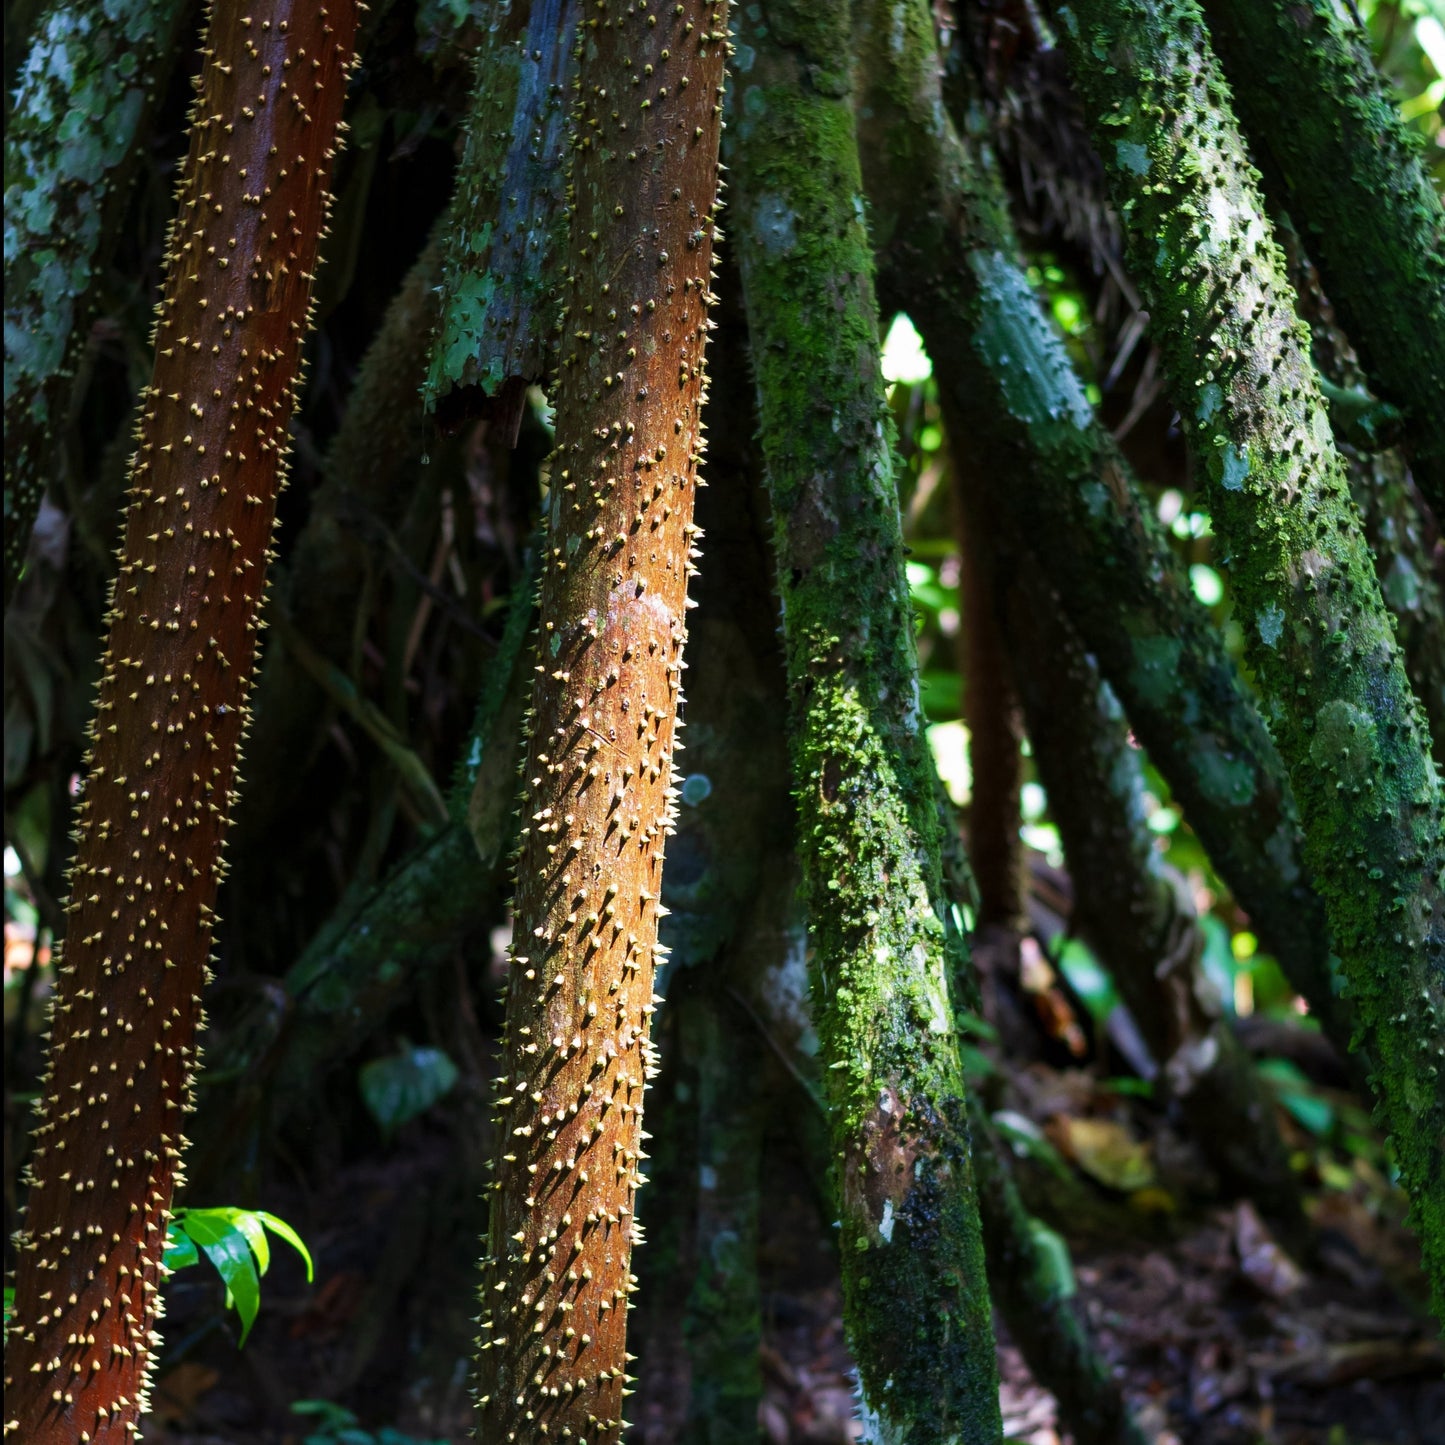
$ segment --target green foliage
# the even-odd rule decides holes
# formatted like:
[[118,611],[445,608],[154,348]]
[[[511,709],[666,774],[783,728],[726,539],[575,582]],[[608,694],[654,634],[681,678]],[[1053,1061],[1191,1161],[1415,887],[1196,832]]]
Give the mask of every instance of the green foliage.
[[395,1053],[369,1062],[360,1069],[359,1084],[366,1106],[388,1139],[403,1124],[425,1112],[453,1088],[459,1076],[458,1068],[442,1049],[431,1047],[416,1047],[404,1041]]
[[363,1428],[353,1412],[330,1401],[305,1399],[293,1402],[290,1407],[293,1414],[310,1418],[314,1423],[313,1427],[302,1439],[302,1445],[447,1445],[442,1440],[423,1440],[386,1425],[375,1431]]
[[199,1263],[201,1252],[214,1264],[226,1286],[226,1306],[236,1308],[243,1325],[239,1343],[243,1346],[260,1308],[260,1278],[268,1271],[270,1260],[268,1230],[292,1246],[304,1259],[309,1283],[314,1277],[314,1262],[304,1242],[290,1224],[267,1212],[228,1207],[184,1208],[177,1210],[168,1230],[163,1262],[167,1273]]

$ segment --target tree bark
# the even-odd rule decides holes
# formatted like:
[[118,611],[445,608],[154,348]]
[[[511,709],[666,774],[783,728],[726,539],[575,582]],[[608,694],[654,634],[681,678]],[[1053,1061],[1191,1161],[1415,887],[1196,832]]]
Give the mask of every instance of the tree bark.
[[571,215],[565,261],[557,426],[539,612],[541,645],[533,696],[498,1130],[500,1152],[483,1273],[477,1423],[482,1440],[620,1440],[626,1379],[626,1323],[645,1082],[664,839],[673,826],[672,749],[680,701],[684,615],[698,459],[726,27],[725,6],[685,0],[663,14],[607,8],[578,28],[578,87],[569,126]]
[[922,730],[912,623],[879,355],[878,321],[849,96],[847,16],[834,5],[816,4],[750,8],[738,20],[736,120],[730,133],[739,247],[784,612],[794,784],[814,954],[813,1007],[821,1042],[835,1160],[846,1324],[859,1370],[865,1437],[874,1440],[992,1442],[1000,1436],[994,1342],[968,1144],[964,1080],[950,998],[951,974],[963,965],[962,938],[951,926],[942,892],[933,769]]
[[1445,526],[1445,212],[1388,88],[1376,70],[1369,41],[1352,7],[1330,0],[1207,0],[1210,29],[1251,145],[1267,159],[1267,181],[1283,186],[1279,198],[1298,225],[1375,389],[1404,409],[1415,479],[1438,519]]
[[997,521],[1021,546],[1026,538],[1046,557],[1087,644],[1216,866],[1260,936],[1343,1050],[1351,1035],[1348,1007],[1334,995],[1326,919],[1304,873],[1296,815],[1282,763],[1248,692],[1119,452],[1098,422],[1058,332],[1045,320],[1020,265],[1001,185],[991,170],[968,155],[943,109],[930,15],[912,0],[880,1],[861,10],[860,59],[866,74],[859,128],[884,294],[917,320],[958,426],[959,472],[991,479]]
[[1190,0],[1081,0],[1060,11],[1063,38],[1124,225],[1132,274],[1145,297],[1172,395],[1208,483],[1214,522],[1228,553],[1238,615],[1305,824],[1305,853],[1327,909],[1439,1308],[1445,1310],[1445,967],[1445,844],[1439,780],[1337,452],[1285,271],[1198,7]]
[[108,632],[85,798],[80,805],[68,935],[58,985],[6,1356],[6,1430],[29,1442],[128,1441],[144,1406],[159,1314],[163,1243],[181,1163],[224,840],[234,793],[277,490],[281,483],[358,7],[223,3],[213,12],[157,322],[155,369],[144,402]]
[[84,347],[94,290],[128,198],[125,179],[158,91],[165,86],[185,5],[178,0],[58,0],[41,15],[23,65],[5,135],[5,557],[4,598],[7,608],[22,568],[33,524],[57,458],[57,441],[67,422],[76,367]]

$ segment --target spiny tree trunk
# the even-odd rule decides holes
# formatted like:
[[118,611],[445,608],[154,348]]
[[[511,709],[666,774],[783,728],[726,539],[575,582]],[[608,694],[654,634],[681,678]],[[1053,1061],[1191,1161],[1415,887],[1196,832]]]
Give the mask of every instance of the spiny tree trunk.
[[1230,105],[1229,94],[1194,0],[1083,0],[1061,14],[1064,40],[1125,227],[1131,270],[1146,300],[1173,398],[1207,479],[1214,522],[1228,551],[1238,614],[1306,825],[1306,857],[1325,901],[1439,1307],[1445,1307],[1445,900],[1442,896],[1445,847],[1438,776],[1339,459],[1279,252]]
[[891,438],[885,417],[872,263],[859,200],[861,180],[848,97],[847,16],[831,3],[750,8],[739,22],[737,119],[730,133],[740,254],[783,601],[799,833],[814,944],[813,1003],[824,1059],[839,1200],[845,1320],[859,1370],[866,1436],[875,1440],[989,1442],[1000,1436],[993,1338],[965,1115],[965,1087],[949,991],[963,943],[945,922],[933,770],[922,731],[910,604],[904,574]]
[[108,632],[85,798],[80,805],[67,941],[58,986],[6,1355],[6,1430],[29,1442],[126,1441],[142,1410],[154,1348],[166,1229],[180,1172],[222,848],[234,793],[277,490],[283,475],[315,267],[356,24],[356,4],[221,3],[212,15],[157,322],[155,369],[144,402]]
[[1301,229],[1351,341],[1359,351],[1373,386],[1405,410],[1414,474],[1437,517],[1445,524],[1445,213],[1393,97],[1376,70],[1369,42],[1354,10],[1334,0],[1208,0],[1210,27],[1251,143],[1268,161],[1270,178],[1283,184],[1282,200]]
[[916,319],[957,422],[961,472],[994,480],[995,522],[1022,546],[1031,540],[1056,573],[1087,643],[1214,863],[1264,941],[1344,1052],[1351,1034],[1347,1009],[1334,997],[1325,916],[1303,873],[1297,822],[1284,770],[1254,703],[1120,454],[1096,418],[1059,333],[1046,321],[1024,274],[997,175],[969,155],[944,111],[930,13],[914,0],[878,0],[859,9],[860,62],[866,79],[860,106],[860,135],[883,293]]
[[578,87],[569,136],[572,154],[557,422],[540,611],[540,646],[526,774],[499,1128],[500,1151],[482,1290],[477,1429],[485,1441],[620,1440],[626,1377],[625,1331],[648,1044],[664,837],[672,825],[671,764],[681,687],[684,612],[698,459],[726,27],[725,6],[686,0],[662,13],[605,7],[578,30]]
[[5,139],[5,365],[4,596],[7,607],[21,570],[41,497],[49,483],[71,403],[71,386],[84,344],[92,295],[127,197],[124,179],[158,90],[164,85],[185,4],[176,0],[58,0],[40,16],[19,80]]

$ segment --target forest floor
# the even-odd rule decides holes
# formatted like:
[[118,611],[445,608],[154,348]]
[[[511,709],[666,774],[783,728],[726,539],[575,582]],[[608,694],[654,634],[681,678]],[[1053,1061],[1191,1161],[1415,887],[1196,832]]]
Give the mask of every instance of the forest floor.
[[[1324,1189],[1311,1197],[1316,1246],[1306,1267],[1284,1253],[1249,1204],[1218,1205],[1183,1217],[1133,1213],[1091,1180],[1076,1181],[1125,1224],[1073,1240],[1079,1301],[1151,1437],[1165,1445],[1445,1445],[1445,1354],[1430,1320],[1401,1301],[1420,1284],[1409,1236],[1367,1187]],[[324,1171],[297,1168],[289,1185],[277,1179],[267,1191],[269,1206],[298,1226],[318,1261],[313,1286],[283,1248],[264,1282],[260,1318],[243,1350],[236,1347],[234,1313],[222,1313],[219,1282],[209,1269],[186,1269],[168,1286],[167,1352],[145,1438],[170,1445],[385,1445],[468,1439],[468,1371],[472,1312],[470,1243],[481,1232],[475,1173],[435,1118],[408,1126],[386,1157]],[[759,1263],[764,1334],[759,1439],[771,1445],[844,1445],[858,1437],[835,1260],[803,1171],[784,1140],[774,1138],[763,1170],[770,1190]],[[1040,1445],[1068,1442],[1052,1396],[1037,1385],[1000,1324],[1001,1395],[1007,1437]],[[669,1445],[698,1437],[676,1420],[683,1331],[674,1328],[671,1358],[643,1358],[630,1442]],[[313,1193],[297,1181],[321,1173],[326,1181]],[[316,1402],[304,1416],[292,1410],[297,1400]]]

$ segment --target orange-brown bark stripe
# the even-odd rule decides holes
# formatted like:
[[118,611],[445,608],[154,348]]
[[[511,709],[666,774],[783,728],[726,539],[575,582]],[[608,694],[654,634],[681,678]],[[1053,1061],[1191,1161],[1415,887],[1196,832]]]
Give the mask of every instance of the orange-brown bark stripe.
[[484,1273],[479,1368],[479,1438],[491,1443],[621,1438],[634,1195],[637,1189],[664,839],[673,822],[672,757],[679,705],[694,491],[702,442],[703,354],[708,323],[726,5],[607,0],[586,9],[571,126],[570,217],[546,563],[541,589],[539,653],[524,796],[504,1080],[499,1091],[499,1166]]
[[357,0],[217,0],[211,16],[155,334],[155,365],[142,409],[72,875],[67,939],[57,992],[6,1359],[5,1435],[36,1445],[126,1441],[134,1436],[152,1364],[165,1234],[181,1164],[222,849],[235,786],[277,490],[283,475],[315,269],[357,20]]

